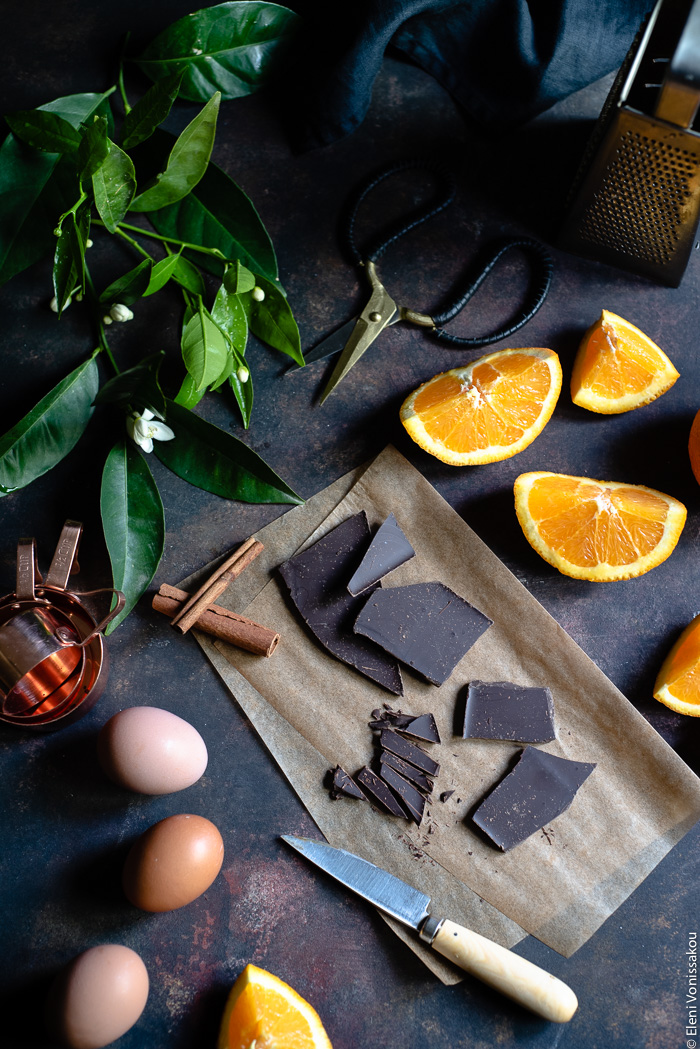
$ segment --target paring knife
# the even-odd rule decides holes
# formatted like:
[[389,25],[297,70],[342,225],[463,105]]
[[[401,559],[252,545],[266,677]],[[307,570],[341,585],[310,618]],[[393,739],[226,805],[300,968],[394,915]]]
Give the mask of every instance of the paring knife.
[[417,931],[421,939],[464,970],[544,1018],[556,1022],[568,1022],[579,1006],[575,994],[566,984],[532,963],[482,936],[446,919],[430,916],[430,898],[384,870],[353,854],[316,840],[283,835],[283,839],[307,859],[384,912]]

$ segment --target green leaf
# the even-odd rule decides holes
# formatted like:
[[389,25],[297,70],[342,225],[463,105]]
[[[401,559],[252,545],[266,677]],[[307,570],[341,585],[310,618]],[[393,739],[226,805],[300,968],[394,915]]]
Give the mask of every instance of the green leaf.
[[180,285],[193,294],[203,297],[206,292],[204,281],[200,272],[195,265],[181,255],[175,256],[176,261],[172,276]]
[[95,398],[94,404],[111,403],[129,411],[149,409],[157,415],[164,418],[167,410],[166,400],[159,383],[159,370],[165,354],[161,351],[145,358],[137,365],[120,373],[102,386]]
[[186,326],[182,338],[182,355],[187,371],[192,377],[198,391],[203,390],[218,378],[226,366],[228,355],[228,345],[225,337],[206,310],[202,308],[192,316]]
[[[277,261],[271,240],[252,202],[234,181],[214,163],[210,162],[205,174],[194,190],[178,202],[148,215],[149,220],[158,232],[178,240],[218,249],[224,258],[232,261],[239,259],[249,268],[273,281],[278,277]],[[217,276],[222,276],[224,265],[208,255],[198,255],[198,263]],[[169,136],[163,131],[151,140],[156,145]]]
[[211,313],[212,318],[230,340],[240,357],[244,358],[248,334],[248,324],[246,312],[239,296],[229,291],[224,283],[218,289]]
[[190,193],[205,174],[213,147],[221,95],[217,91],[200,112],[178,137],[169,156],[165,170],[157,176],[156,184],[137,196],[131,204],[131,210],[136,212],[153,211],[175,203]]
[[234,294],[241,294],[252,290],[255,286],[255,275],[237,259],[234,264],[226,267],[223,278],[223,282],[227,290]]
[[90,203],[86,199],[75,212],[68,212],[61,220],[60,233],[56,241],[53,271],[53,281],[59,318],[75,289],[84,289],[84,258],[90,223]]
[[111,562],[114,587],[125,593],[126,601],[123,609],[108,626],[105,633],[111,633],[126,617],[150,584],[163,554],[165,530],[163,506],[157,487],[146,461],[130,442],[123,440],[114,446],[107,457],[103,472],[101,490],[101,514],[105,539]]
[[242,420],[245,430],[249,427],[250,420],[253,406],[253,385],[252,376],[249,371],[248,379],[243,384],[238,377],[235,369],[229,377],[229,382],[241,412]]
[[[66,210],[78,195],[77,176],[72,157],[42,153],[29,148],[10,134],[0,147],[0,285],[44,256],[53,254],[55,243],[53,232],[57,216]],[[95,112],[108,106],[107,94],[81,94],[60,98],[39,108],[41,112],[55,112],[76,129]]]
[[162,289],[167,283],[171,277],[180,257],[178,253],[162,259],[154,265],[151,272],[148,286],[146,290],[143,294],[143,297],[147,297]]
[[182,72],[177,72],[167,76],[153,85],[135,105],[125,117],[122,133],[122,145],[124,149],[130,149],[149,138],[157,127],[166,119],[177,96],[182,78]]
[[250,503],[299,503],[304,502],[253,450],[232,435],[199,417],[180,405],[168,402],[168,421],[176,435],[174,440],[157,443],[154,450],[159,459],[177,475],[203,490],[228,498]]
[[107,157],[109,151],[108,128],[107,118],[95,115],[92,122],[84,127],[83,134],[78,153],[78,165],[81,182],[89,180],[100,167]]
[[192,377],[187,372],[178,393],[174,399],[175,403],[189,409],[195,407],[206,393],[206,389],[198,390]]
[[100,217],[109,231],[115,233],[118,224],[128,211],[136,189],[136,177],[133,163],[130,157],[113,142],[108,139],[108,153],[103,163],[93,176],[92,180],[95,202]]
[[19,111],[6,115],[5,118],[11,130],[16,136],[34,148],[48,153],[69,153],[77,151],[81,143],[81,136],[68,121],[57,113],[38,110]]
[[97,393],[99,382],[96,360],[91,358],[72,372],[46,395],[28,414],[0,439],[0,495],[4,495],[27,485],[51,469],[71,451],[83,433],[92,413],[92,403]]
[[265,293],[265,298],[258,302],[251,293],[244,295],[242,299],[247,315],[250,329],[257,337],[270,346],[291,357],[299,364],[304,364],[298,328],[287,299],[277,286],[258,273],[256,277],[257,284]]
[[180,97],[193,101],[205,101],[216,88],[225,100],[247,95],[259,89],[267,81],[300,25],[300,18],[287,8],[260,0],[245,0],[245,2],[227,2],[195,12],[178,20],[158,36],[135,62],[154,81],[176,71],[184,73]]
[[119,278],[112,282],[102,293],[99,298],[100,303],[110,305],[116,303],[120,303],[128,306],[144,295],[149,285],[153,263],[151,259],[144,259],[138,265]]

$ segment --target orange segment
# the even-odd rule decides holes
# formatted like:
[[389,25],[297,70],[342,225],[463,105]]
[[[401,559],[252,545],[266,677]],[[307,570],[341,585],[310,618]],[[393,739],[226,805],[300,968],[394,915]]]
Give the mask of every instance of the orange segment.
[[694,716],[700,716],[700,614],[687,626],[671,649],[661,667],[654,686],[654,697],[674,711]]
[[413,392],[401,407],[400,418],[409,435],[426,451],[451,465],[474,465],[506,459],[520,452],[536,438],[551,417],[561,388],[562,374],[559,359],[552,350],[541,348],[498,350],[469,364],[437,375]]
[[598,321],[587,330],[574,361],[571,383],[571,395],[575,404],[599,413],[614,414],[625,412],[649,403],[668,390],[679,379],[679,374],[668,357],[656,344],[634,325],[613,313],[603,311]]
[[516,512],[525,536],[536,551],[563,574],[592,581],[609,581],[626,579],[641,575],[663,562],[675,548],[686,519],[686,509],[677,499],[644,486],[602,481],[547,472],[534,472],[519,475],[514,486]]
[[249,964],[236,981],[229,995],[220,1027],[217,1049],[333,1049],[316,1011],[288,985],[269,972]]

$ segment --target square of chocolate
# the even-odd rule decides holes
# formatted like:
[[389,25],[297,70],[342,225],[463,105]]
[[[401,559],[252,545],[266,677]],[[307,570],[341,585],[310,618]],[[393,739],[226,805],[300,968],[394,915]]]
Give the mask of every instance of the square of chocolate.
[[464,738],[509,741],[524,743],[545,743],[555,739],[553,700],[549,688],[523,686],[507,682],[485,682],[476,680],[471,682],[468,687],[463,734]]

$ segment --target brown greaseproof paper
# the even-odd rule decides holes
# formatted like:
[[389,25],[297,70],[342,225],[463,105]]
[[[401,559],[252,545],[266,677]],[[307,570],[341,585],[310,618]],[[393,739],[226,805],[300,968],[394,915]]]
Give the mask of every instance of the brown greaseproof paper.
[[[350,475],[258,533],[266,550],[226,595],[231,608],[278,630],[283,638],[272,659],[263,659],[198,634],[198,639],[330,843],[357,852],[433,897],[433,913],[449,917],[510,947],[522,937],[524,929],[567,957],[588,939],[700,817],[700,781],[588,657],[430,485],[395,449],[389,447],[365,470]],[[439,689],[402,668],[405,696],[399,700],[329,655],[308,632],[286,598],[273,568],[362,508],[374,528],[392,511],[417,554],[390,576],[387,586],[438,579],[494,620]],[[566,813],[508,853],[503,854],[472,828],[468,814],[505,773],[521,748],[514,744],[461,739],[466,683],[478,679],[550,687],[554,698],[557,739],[543,749],[573,760],[598,763]],[[418,829],[349,799],[331,802],[321,783],[325,770],[338,763],[352,773],[372,758],[371,711],[387,702],[410,713],[434,712],[443,743],[429,749],[442,766],[428,817]],[[456,978],[435,956],[393,922],[393,926],[444,981]],[[438,800],[442,791],[455,791],[446,802]]]

